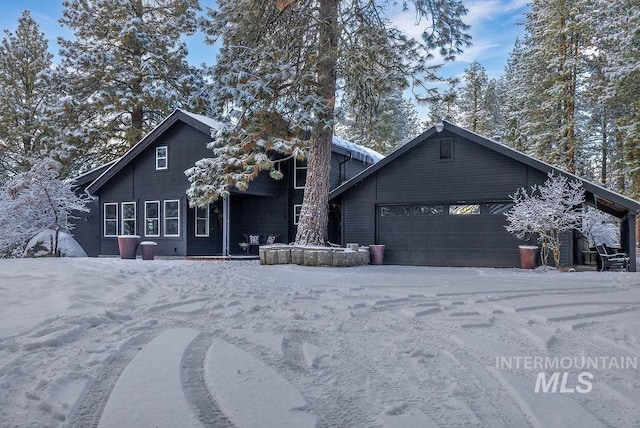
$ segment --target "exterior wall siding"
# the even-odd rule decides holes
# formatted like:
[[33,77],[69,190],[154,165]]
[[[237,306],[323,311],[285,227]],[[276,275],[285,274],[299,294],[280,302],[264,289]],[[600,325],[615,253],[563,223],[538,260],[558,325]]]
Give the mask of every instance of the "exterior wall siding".
[[[443,132],[416,146],[370,176],[342,195],[343,243],[356,242],[365,245],[380,243],[377,227],[379,213],[377,209],[380,205],[437,203],[454,204],[496,202],[509,202],[510,196],[520,187],[544,183],[546,175],[519,162],[456,135]],[[502,266],[517,265],[517,240],[504,237],[505,233],[502,223],[493,220],[483,222],[478,219],[471,219],[466,223],[447,220],[441,224],[450,231],[443,230],[445,236],[479,236],[483,233],[490,235],[487,224],[501,229],[496,231],[494,244],[500,247],[502,240],[515,248],[505,250],[503,255],[481,254],[482,248],[471,249],[479,254],[466,254],[458,250],[451,260],[418,260],[421,256],[412,254],[411,264],[462,265],[469,263],[481,266]],[[454,155],[453,160],[440,160],[439,143],[442,139],[453,139]],[[571,236],[564,236],[561,251],[562,263],[572,264],[573,256]],[[483,228],[475,230],[472,225],[476,223]],[[385,236],[389,237],[394,235],[388,229]],[[442,245],[454,245],[451,241]]]
[[[143,240],[147,239],[144,235],[144,201],[161,201],[160,237],[147,238],[158,243],[157,254],[161,256],[187,256],[187,223],[194,210],[188,209],[188,203],[185,193],[189,183],[183,172],[194,165],[196,161],[204,157],[211,156],[211,152],[206,146],[211,137],[182,122],[177,122],[104,186],[100,189],[100,255],[119,255],[117,238],[104,237],[104,229],[103,209],[104,203],[117,202],[120,216],[121,202],[136,202],[136,221],[137,233]],[[180,200],[180,237],[164,237],[164,200]],[[159,146],[168,146],[168,168],[164,170],[155,170],[155,149]]]

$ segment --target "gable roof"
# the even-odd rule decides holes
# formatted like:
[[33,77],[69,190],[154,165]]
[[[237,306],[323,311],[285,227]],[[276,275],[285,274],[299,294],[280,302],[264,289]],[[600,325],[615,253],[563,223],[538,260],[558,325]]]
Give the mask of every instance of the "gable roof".
[[[90,195],[97,191],[148,147],[174,124],[179,120],[210,136],[212,129],[219,129],[224,124],[206,116],[189,112],[181,109],[176,109],[163,121],[120,158],[94,170],[92,170],[93,174],[87,173],[77,177],[76,180],[84,180],[85,184],[91,180],[96,180],[87,187],[86,192]],[[384,157],[378,152],[341,139],[334,136],[332,143],[332,151],[367,163],[374,164]],[[99,170],[99,174],[94,172]]]
[[100,166],[87,171],[79,175],[72,178],[71,183],[73,187],[78,188],[89,184],[101,175],[111,166],[119,159],[116,159]]
[[113,163],[109,168],[92,183],[87,187],[86,192],[92,194],[99,190],[105,184],[148,147],[174,124],[179,121],[184,122],[198,130],[208,135],[211,133],[211,129],[220,127],[222,124],[208,117],[188,112],[181,109],[176,109],[166,118],[120,158]]
[[[534,158],[505,145],[460,127],[448,121],[443,121],[445,130],[529,166],[546,174],[550,172],[559,173],[579,181],[583,184],[587,198],[587,202],[595,206],[599,209],[620,218],[629,212],[634,214],[640,211],[640,203],[611,190],[607,189],[600,185],[582,178]],[[330,200],[343,194],[399,157],[438,134],[434,126],[425,132],[394,151],[379,162],[369,167],[351,179],[343,183],[330,193]]]

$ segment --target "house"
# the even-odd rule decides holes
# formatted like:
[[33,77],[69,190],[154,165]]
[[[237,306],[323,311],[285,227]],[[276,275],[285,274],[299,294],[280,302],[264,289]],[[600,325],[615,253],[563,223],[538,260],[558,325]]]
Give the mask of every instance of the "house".
[[[550,170],[581,181],[585,190],[587,204],[622,219],[621,240],[623,250],[635,261],[636,253],[635,218],[640,208],[639,203],[591,182],[576,177],[497,142],[445,121],[440,132],[433,127],[332,191],[330,197],[333,203],[341,208],[342,243],[385,244],[385,263],[392,264],[441,266],[519,267],[518,245],[523,243],[506,231],[504,214],[512,206],[509,196],[519,188],[544,183]],[[564,235],[561,250],[561,262],[565,265],[575,265],[578,255],[574,249],[575,237],[571,233]]]
[[[157,243],[157,254],[161,256],[214,256],[245,255],[257,252],[257,247],[242,245],[253,236],[265,237],[272,236],[279,242],[287,243],[294,240],[301,206],[306,175],[306,164],[292,159],[284,160],[280,166],[286,178],[277,181],[270,178],[268,172],[261,173],[250,185],[247,191],[232,190],[228,198],[221,199],[205,208],[189,208],[186,193],[189,183],[184,172],[199,160],[214,155],[207,146],[211,139],[211,130],[220,127],[219,123],[210,118],[177,109],[118,160],[77,177],[75,184],[80,191],[85,191],[92,199],[89,213],[79,215],[75,223],[74,236],[90,256],[119,254],[117,235],[140,235],[143,240],[150,240]],[[331,165],[331,183],[332,189],[382,158],[378,153],[336,138],[333,142]],[[336,240],[340,238],[339,219],[336,210],[333,214],[331,232]]]

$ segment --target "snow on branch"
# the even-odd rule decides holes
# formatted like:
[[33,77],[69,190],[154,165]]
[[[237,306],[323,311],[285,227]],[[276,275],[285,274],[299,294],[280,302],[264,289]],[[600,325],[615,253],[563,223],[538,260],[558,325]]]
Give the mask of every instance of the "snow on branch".
[[584,191],[582,183],[576,180],[570,180],[564,175],[554,175],[552,171],[543,185],[532,185],[530,193],[523,186],[510,196],[514,203],[513,208],[505,214],[508,224],[504,227],[519,239],[537,238],[542,247],[542,264],[545,265],[550,252],[553,256],[555,264],[559,268],[560,237],[562,233],[580,227],[583,213],[582,206],[585,200]]
[[[71,183],[63,181],[59,178],[61,163],[51,159],[32,160],[33,166],[30,170],[17,174],[0,188],[0,228],[3,232],[0,236],[0,257],[21,255],[29,239],[44,229],[51,229],[57,232],[69,232],[74,227],[70,221],[74,212],[87,212],[87,199],[74,193]],[[53,254],[57,254],[57,239],[52,250]]]

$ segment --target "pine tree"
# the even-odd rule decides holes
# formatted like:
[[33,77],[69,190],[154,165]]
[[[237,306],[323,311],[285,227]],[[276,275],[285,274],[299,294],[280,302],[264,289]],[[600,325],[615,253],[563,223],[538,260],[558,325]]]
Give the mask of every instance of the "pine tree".
[[449,87],[431,98],[426,103],[429,108],[429,120],[423,123],[423,127],[426,128],[430,127],[440,119],[445,119],[454,123],[461,123],[461,114],[458,102],[459,95],[456,86],[457,82],[451,82]]
[[615,106],[612,133],[615,139],[613,144],[621,154],[620,158],[613,160],[620,173],[616,188],[636,199],[640,198],[640,102],[638,95],[640,91],[640,34],[638,21],[640,17],[640,3],[636,0],[626,0],[618,2],[597,1],[597,10],[600,14],[595,18],[606,19],[606,25],[599,26],[597,36],[600,49],[606,52],[606,64],[604,68],[604,77],[607,83],[603,100],[609,106]]
[[335,129],[336,135],[354,143],[368,147],[386,155],[421,132],[421,126],[418,119],[416,107],[410,99],[404,98],[401,90],[397,90],[388,95],[382,96],[375,108],[376,114],[370,115],[354,110],[346,93],[342,101],[345,107],[340,109],[340,113],[337,118]]
[[80,150],[76,157],[94,156],[97,162],[111,160],[120,155],[143,137],[176,107],[187,107],[198,110],[198,92],[204,84],[197,70],[188,65],[186,44],[180,40],[182,36],[193,34],[197,29],[196,13],[199,9],[198,0],[65,0],[61,24],[71,29],[75,35],[75,40],[60,40],[63,71],[67,73],[63,78],[68,84],[69,98],[64,109],[70,114],[69,122],[76,123],[69,138],[75,139]]
[[527,135],[527,143],[536,156],[564,168],[570,172],[576,172],[576,165],[581,147],[578,132],[579,107],[577,103],[578,95],[578,86],[585,69],[584,55],[588,46],[585,42],[590,39],[588,35],[589,29],[582,12],[587,9],[589,3],[583,0],[557,0],[547,1],[537,0],[532,3],[532,10],[527,14],[525,47],[519,71],[523,73],[522,85],[514,89],[522,93],[526,103],[522,111],[525,120],[522,124],[523,130]]
[[465,127],[474,132],[485,135],[489,134],[491,126],[490,124],[488,104],[486,104],[489,79],[486,73],[486,69],[478,62],[474,60],[465,71],[462,80],[464,85],[460,90],[460,95],[458,98],[459,107],[461,112],[461,124]]
[[0,126],[0,183],[12,176],[30,168],[32,159],[59,155],[54,122],[52,118],[56,103],[56,90],[51,76],[52,56],[48,50],[48,43],[38,25],[32,18],[29,12],[25,11],[19,19],[15,33],[6,30],[0,48]]
[[517,150],[527,153],[532,153],[528,148],[528,140],[527,135],[524,130],[524,124],[526,120],[524,113],[527,105],[527,93],[524,89],[528,88],[529,82],[527,79],[526,66],[524,59],[524,45],[521,39],[517,38],[515,42],[514,47],[509,56],[505,70],[504,79],[505,83],[504,100],[504,105],[505,117],[503,137],[505,142]]
[[428,88],[427,81],[436,78],[437,67],[428,62],[434,49],[447,59],[452,59],[469,40],[460,17],[467,13],[461,2],[452,0],[402,1],[404,7],[414,6],[418,17],[430,22],[420,40],[411,39],[392,25],[385,12],[392,2],[328,0],[280,0],[267,2],[250,0],[219,0],[217,10],[210,10],[206,29],[212,41],[222,40],[214,72],[214,89],[220,108],[218,113],[229,125],[218,132],[212,145],[216,157],[203,160],[187,173],[192,184],[188,192],[192,205],[205,204],[226,193],[231,185],[242,189],[263,170],[270,170],[273,177],[280,177],[274,153],[301,158],[307,153],[307,178],[296,243],[313,245],[326,243],[330,161],[336,94],[339,87],[354,95],[351,104],[359,111],[367,111],[367,106],[374,106],[379,94],[389,94],[392,88]]

